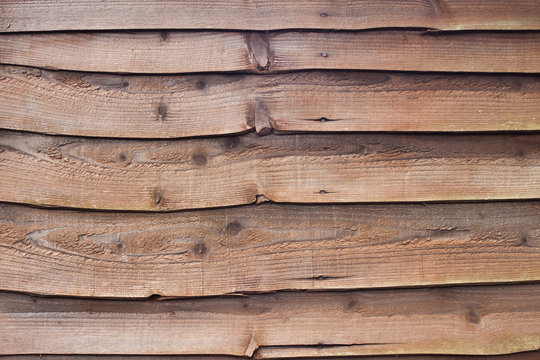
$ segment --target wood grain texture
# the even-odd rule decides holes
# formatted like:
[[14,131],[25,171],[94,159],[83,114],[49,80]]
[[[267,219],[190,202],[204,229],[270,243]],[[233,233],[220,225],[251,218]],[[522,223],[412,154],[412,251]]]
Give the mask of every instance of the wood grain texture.
[[405,30],[375,30],[358,32],[302,32],[294,31],[261,33],[243,32],[179,31],[121,32],[17,33],[0,35],[0,63],[33,66],[45,68],[84,71],[135,73],[175,73],[225,71],[244,71],[263,73],[307,69],[355,69],[418,71],[477,72],[507,72],[540,73],[540,32],[468,32],[446,33]]
[[[0,66],[0,128],[69,135],[141,138],[167,138],[238,133],[253,129],[282,131],[479,131],[540,130],[540,78],[531,76],[419,74],[368,72],[324,72],[314,71],[266,76],[248,75],[217,75],[207,74],[180,76],[113,75],[46,71],[23,67]],[[260,124],[262,118],[269,122],[264,126]]]
[[540,281],[540,202],[471,204],[297,206],[269,204],[212,210],[158,214],[48,210],[5,204],[0,206],[0,289],[54,295],[115,297],[174,296],[200,296],[293,289],[353,289],[357,288],[527,281]]
[[247,1],[238,0],[216,1],[172,1],[142,0],[135,3],[117,0],[104,3],[98,1],[66,0],[56,1],[36,0],[5,0],[0,3],[0,31],[10,32],[27,31],[116,29],[241,29],[264,30],[296,28],[357,29],[388,27],[423,27],[448,30],[483,29],[519,30],[528,29],[540,29],[540,14],[537,0],[417,0],[398,3],[394,0],[317,0],[313,1],[297,0],[269,0]]
[[[232,356],[206,355],[202,356],[190,355],[131,355],[127,356],[119,355],[51,355],[42,354],[38,355],[8,355],[0,356],[0,360],[206,360],[239,360],[246,359],[246,357]],[[391,355],[365,356],[325,357],[325,360],[537,360],[540,355],[539,351],[530,351],[517,353],[500,355]],[[319,358],[307,357],[295,357],[295,359],[302,360],[314,360]]]
[[526,199],[540,198],[540,135],[482,135],[478,136],[432,135],[377,135],[345,134],[287,135],[258,137],[253,133],[238,137],[173,140],[117,140],[61,137],[4,131],[0,133],[0,189],[0,201],[78,208],[157,211],[237,205],[263,201],[312,203],[465,200]]
[[0,340],[3,344],[0,354],[46,353],[51,354],[196,354],[200,355],[211,354],[253,356],[257,358],[276,357],[327,356],[423,353],[456,354],[501,354],[538,349],[540,345],[540,284],[529,285],[489,286],[403,290],[382,290],[324,293],[283,293],[246,296],[238,298],[206,298],[158,301],[130,301],[42,298],[5,293],[0,293]]

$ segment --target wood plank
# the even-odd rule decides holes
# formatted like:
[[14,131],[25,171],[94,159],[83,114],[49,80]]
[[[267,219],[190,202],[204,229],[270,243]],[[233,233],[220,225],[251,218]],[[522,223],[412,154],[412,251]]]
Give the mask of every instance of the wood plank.
[[306,72],[264,76],[250,75],[221,75],[153,76],[100,74],[44,71],[25,67],[0,66],[0,128],[67,135],[142,138],[167,138],[238,133],[256,128],[260,133],[263,127],[254,120],[261,113],[255,110],[263,106],[263,115],[268,117],[267,132],[272,128],[277,131],[472,131],[540,130],[540,78],[536,76],[419,74],[370,72]]
[[[206,355],[202,356],[190,355],[131,355],[127,356],[119,355],[53,355],[41,354],[39,355],[8,355],[0,356],[0,360],[98,360],[202,360],[206,359],[213,360],[239,360],[246,359],[246,357],[232,356]],[[517,353],[500,355],[413,355],[363,356],[329,357],[325,357],[326,360],[418,360],[537,360],[540,355],[539,351],[530,351]],[[317,358],[307,357],[297,358],[299,360],[314,360]]]
[[69,0],[53,1],[37,0],[3,0],[0,4],[0,31],[10,32],[29,31],[116,29],[241,29],[264,30],[298,28],[353,29],[396,27],[407,27],[436,28],[444,30],[487,29],[509,30],[540,29],[540,14],[537,0],[521,0],[517,2],[510,0],[422,0],[396,3],[396,0],[309,0],[264,0],[256,1],[230,0],[217,2],[213,1],[172,1],[144,0],[134,3],[116,0],[103,3],[95,1]]
[[104,354],[211,354],[264,357],[327,356],[423,353],[487,355],[501,354],[538,349],[540,341],[540,284],[525,285],[389,290],[318,293],[295,292],[248,296],[237,298],[206,298],[160,301],[135,301],[41,298],[0,292],[0,337],[2,354]]
[[115,297],[174,296],[200,296],[296,289],[308,290],[353,289],[357,288],[527,281],[540,281],[540,202],[453,204],[307,206],[276,204],[160,214],[73,211],[30,208],[18,205],[0,204],[0,289],[54,295]]
[[116,140],[93,138],[75,138],[2,131],[0,135],[0,189],[0,201],[79,208],[158,211],[238,205],[264,201],[308,203],[469,200],[528,199],[540,198],[540,135],[479,135],[475,136],[346,134],[276,135],[259,137],[252,133],[244,136],[175,140]]
[[540,73],[540,34],[536,32],[468,32],[446,33],[405,30],[376,30],[357,32],[301,32],[295,31],[260,33],[241,32],[183,31],[117,32],[18,33],[0,35],[0,63],[66,70],[133,73],[175,73],[225,71],[244,71],[263,73],[305,69],[355,69],[418,71],[481,72],[511,72]]

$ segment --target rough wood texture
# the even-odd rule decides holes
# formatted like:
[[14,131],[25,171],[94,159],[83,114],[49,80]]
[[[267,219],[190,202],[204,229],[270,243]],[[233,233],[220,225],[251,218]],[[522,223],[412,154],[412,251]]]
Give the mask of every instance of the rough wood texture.
[[376,290],[341,293],[284,293],[247,296],[239,298],[207,298],[160,301],[129,301],[41,298],[5,293],[0,293],[0,338],[2,354],[48,353],[53,354],[190,354],[253,355],[257,358],[274,357],[363,355],[412,353],[467,354],[500,354],[538,349],[540,342],[540,284],[533,285],[489,286],[403,290]]
[[527,199],[540,198],[540,135],[483,135],[477,136],[433,135],[365,135],[357,134],[277,135],[258,137],[253,133],[238,137],[173,140],[114,140],[64,137],[2,131],[0,135],[0,189],[0,201],[79,208],[156,211],[237,205],[265,201],[311,203],[352,202]]
[[540,29],[540,12],[537,0],[418,0],[403,2],[392,0],[293,0],[264,0],[256,1],[230,0],[217,2],[208,0],[170,1],[145,0],[133,2],[115,0],[106,2],[73,0],[50,1],[42,0],[3,0],[0,4],[0,31],[10,32],[25,31],[114,29],[211,29],[242,29],[265,30],[296,28],[359,29],[389,27],[422,27],[450,30],[481,29]]
[[[245,360],[247,357],[208,355],[203,356],[189,355],[131,355],[127,356],[117,355],[43,355],[10,355],[0,356],[0,360],[207,360]],[[537,360],[540,355],[539,351],[524,352],[511,354],[497,355],[403,355],[373,356],[363,356],[353,357],[349,356],[343,357],[325,357],[325,360]],[[302,360],[315,360],[318,358],[307,358],[295,357],[295,359]]]
[[199,296],[292,289],[351,289],[355,288],[525,281],[540,280],[540,202],[514,203],[398,205],[372,205],[308,206],[268,204],[235,208],[162,214],[111,213],[37,209],[4,203],[0,208],[0,289],[54,295],[117,297],[142,297],[156,294],[167,296]]
[[350,69],[481,72],[540,72],[540,32],[487,32],[427,33],[420,31],[375,30],[359,32],[299,32],[293,31],[265,33],[218,32],[190,32],[168,31],[156,32],[32,33],[0,34],[0,63],[59,69],[86,71],[141,73],[164,73],[226,71],[247,71],[262,73],[304,69]]
[[397,74],[374,72],[309,72],[265,76],[249,75],[128,76],[46,71],[22,67],[0,66],[0,128],[69,135],[141,138],[166,138],[237,133],[256,128],[259,133],[268,133],[273,128],[277,131],[460,131],[535,130],[540,130],[540,78],[532,76],[458,75],[424,74]]

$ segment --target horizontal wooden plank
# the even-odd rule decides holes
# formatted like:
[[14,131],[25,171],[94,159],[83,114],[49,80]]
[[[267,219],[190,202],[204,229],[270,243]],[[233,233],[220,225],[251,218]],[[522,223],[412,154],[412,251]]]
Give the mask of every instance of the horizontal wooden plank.
[[485,72],[511,72],[540,73],[540,32],[468,32],[446,33],[403,30],[376,30],[358,32],[304,32],[292,31],[263,33],[243,32],[181,31],[121,32],[17,33],[0,35],[0,62],[6,64],[33,66],[45,68],[84,71],[139,73],[177,73],[223,71],[246,71],[262,73],[307,69],[338,69],[355,70],[360,69],[414,71]]
[[0,206],[0,289],[54,295],[117,297],[143,297],[157,294],[167,296],[202,296],[246,292],[262,292],[290,289],[353,289],[357,288],[527,281],[540,281],[540,202],[400,205],[331,205],[307,206],[276,204],[160,214],[120,213],[41,209],[5,204]]
[[116,0],[103,3],[95,1],[69,0],[54,1],[38,0],[3,0],[0,5],[0,31],[10,32],[27,31],[116,29],[243,29],[264,30],[298,28],[357,29],[388,27],[424,27],[448,30],[483,29],[540,29],[540,14],[537,0],[435,0],[419,0],[396,4],[396,0],[309,0],[266,0],[256,1],[230,0],[217,2],[213,1],[173,1],[143,0],[134,3]]
[[[0,356],[0,360],[100,360],[206,360],[239,360],[246,359],[246,357],[232,356],[206,355],[202,356],[192,355],[129,355],[125,356],[121,355],[53,355],[41,354],[39,355],[8,355]],[[530,351],[517,353],[500,355],[393,355],[363,356],[325,357],[326,360],[425,360],[537,360],[540,355],[539,351]],[[318,358],[310,357],[295,357],[295,359],[302,360],[314,360]]]
[[[540,130],[540,77],[528,76],[418,74],[370,72],[307,72],[264,76],[250,75],[201,75],[173,76],[109,75],[84,73],[43,71],[24,67],[0,66],[0,128],[69,135],[140,138],[166,138],[237,133],[256,128],[259,132],[280,131],[463,131]],[[269,119],[266,126],[261,125],[261,119]]]
[[264,201],[309,203],[468,200],[525,199],[540,198],[540,135],[478,135],[474,136],[438,135],[344,134],[276,135],[259,137],[252,133],[242,136],[176,140],[128,140],[89,138],[75,138],[2,131],[0,135],[0,189],[0,201],[79,208],[157,211],[237,205]]
[[2,354],[48,353],[53,354],[198,354],[243,355],[257,358],[274,357],[327,356],[423,353],[454,354],[501,354],[538,349],[540,342],[540,284],[525,285],[389,290],[317,293],[295,292],[246,296],[238,298],[206,298],[159,301],[135,301],[41,298],[0,292],[0,337]]

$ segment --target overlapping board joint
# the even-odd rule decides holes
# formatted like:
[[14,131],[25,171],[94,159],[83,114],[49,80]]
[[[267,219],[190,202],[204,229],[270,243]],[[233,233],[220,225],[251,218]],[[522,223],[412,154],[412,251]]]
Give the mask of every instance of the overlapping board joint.
[[[499,354],[539,348],[540,212],[540,135],[510,131],[540,131],[539,5],[537,1],[410,1],[397,6],[391,1],[230,1],[226,3],[141,1],[136,3],[2,1],[0,8],[0,128],[0,169],[0,318],[0,354],[224,354],[259,358],[424,353]],[[139,298],[154,295],[153,300],[123,300],[47,298],[9,293],[5,290],[55,296]],[[256,136],[274,132],[336,132],[340,133]],[[342,134],[357,132],[417,132],[412,134]],[[429,289],[367,289],[450,285]],[[267,202],[319,203],[229,206]],[[79,209],[42,209],[21,204]],[[418,132],[468,132],[464,134],[422,134]],[[507,131],[503,134],[470,134],[479,131]],[[534,282],[526,285],[471,285]],[[449,33],[437,30],[476,30]]]

